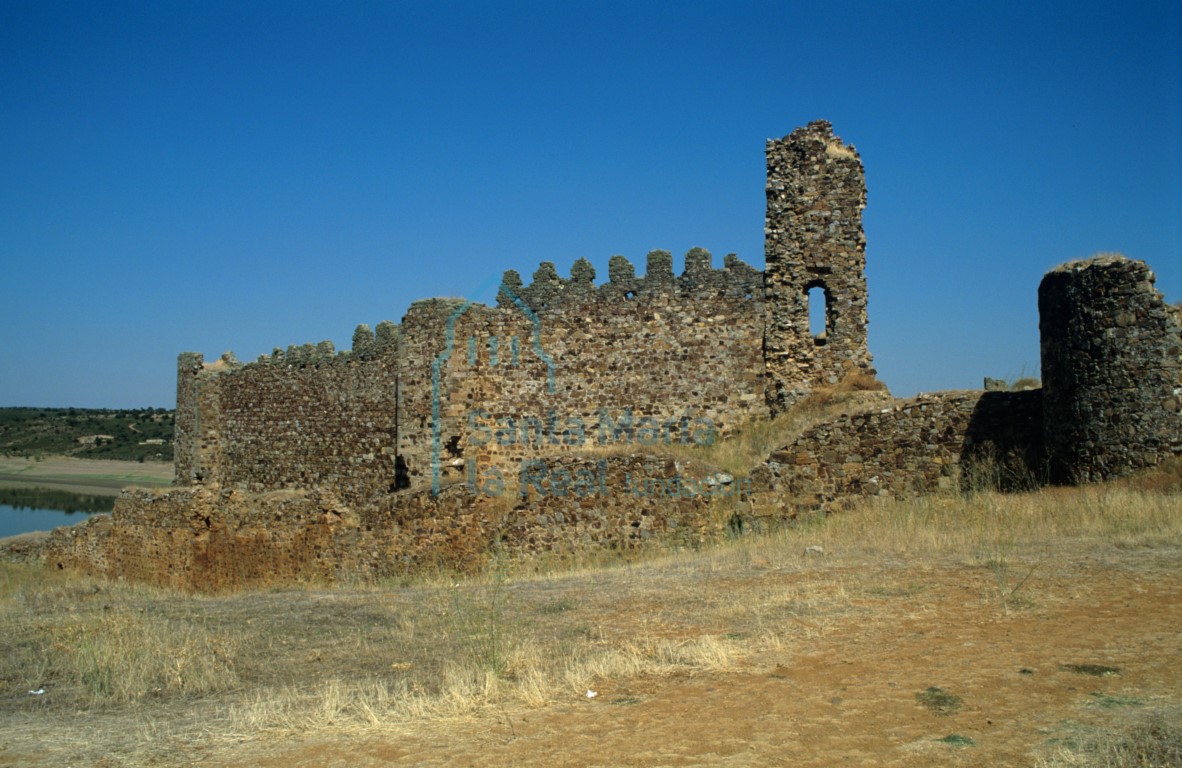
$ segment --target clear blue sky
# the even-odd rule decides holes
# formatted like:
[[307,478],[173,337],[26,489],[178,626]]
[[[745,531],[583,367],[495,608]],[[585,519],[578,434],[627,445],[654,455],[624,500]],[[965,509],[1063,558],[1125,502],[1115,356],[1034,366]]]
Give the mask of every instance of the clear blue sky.
[[762,266],[765,140],[822,117],[859,150],[866,166],[870,344],[881,376],[897,394],[979,386],[982,377],[1038,373],[1036,284],[1055,264],[1112,249],[1149,262],[1168,301],[1182,301],[1182,15],[1178,3],[900,2],[883,3],[705,2],[70,2],[7,0],[0,4],[0,335],[0,406],[173,406],[176,353],[190,349],[214,358],[228,348],[247,361],[276,347],[328,339],[347,349],[356,323],[400,320],[411,300],[438,295],[489,299],[480,287],[509,267],[528,277],[542,260],[554,261],[563,275],[583,255],[605,280],[609,256],[625,254],[641,269],[649,249],[671,249],[679,271],[683,252],[696,245]]

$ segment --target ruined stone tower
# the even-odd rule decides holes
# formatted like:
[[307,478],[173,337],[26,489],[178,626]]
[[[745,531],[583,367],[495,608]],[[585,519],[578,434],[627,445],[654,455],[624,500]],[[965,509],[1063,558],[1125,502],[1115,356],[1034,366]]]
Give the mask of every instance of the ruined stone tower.
[[[856,150],[836,137],[829,122],[815,121],[782,139],[767,141],[767,200],[765,234],[765,357],[768,380],[767,397],[773,412],[779,412],[819,384],[834,383],[856,368],[871,373],[872,360],[867,345],[867,288],[865,276],[865,241],[861,216],[866,200],[863,165]],[[809,302],[824,302],[824,329],[815,334],[809,323]]]
[[1155,464],[1167,456],[1182,453],[1182,311],[1167,304],[1154,286],[1154,275],[1145,263],[1120,256],[1105,256],[1063,265],[1047,273],[1039,287],[1044,436],[1050,461],[1050,480],[1065,483],[1097,481]]

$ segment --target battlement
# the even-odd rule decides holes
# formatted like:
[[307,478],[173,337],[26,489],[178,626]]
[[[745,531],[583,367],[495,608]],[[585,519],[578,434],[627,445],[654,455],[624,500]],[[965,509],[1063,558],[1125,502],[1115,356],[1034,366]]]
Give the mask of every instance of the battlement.
[[611,302],[643,300],[659,295],[689,298],[707,295],[759,301],[763,299],[763,273],[745,263],[734,254],[728,254],[721,269],[713,269],[711,252],[702,248],[693,248],[685,254],[685,268],[680,276],[674,275],[672,253],[664,250],[653,250],[647,254],[645,276],[638,277],[633,263],[624,256],[612,256],[608,265],[608,282],[595,286],[596,271],[588,260],[582,257],[574,263],[569,279],[559,276],[553,262],[542,262],[528,285],[524,285],[520,274],[514,270],[505,271],[497,300],[498,306],[511,309],[519,301],[536,313],[564,305],[590,301]]
[[[564,278],[559,275],[553,262],[541,262],[529,285],[524,285],[517,270],[506,270],[497,297],[497,308],[519,309],[523,306],[536,313],[584,302],[620,302],[643,301],[657,297],[692,302],[707,296],[761,302],[763,298],[763,273],[732,254],[726,254],[722,268],[712,268],[713,255],[705,248],[693,248],[685,254],[685,268],[680,276],[674,275],[672,253],[664,250],[653,250],[647,254],[645,275],[638,277],[633,263],[622,255],[611,256],[608,266],[609,281],[597,286],[595,267],[583,257],[574,263],[570,277]],[[229,351],[216,363],[206,363],[199,353],[181,353],[184,357],[200,356],[199,370],[202,375],[219,374],[257,365],[276,365],[301,368],[322,366],[372,358],[384,354],[397,354],[403,326],[384,319],[374,327],[364,323],[355,327],[350,350],[337,350],[331,340],[278,347],[248,363],[240,363]],[[487,305],[460,299],[432,298],[412,302],[406,318],[444,318],[458,306],[468,304],[478,309]]]
[[395,352],[399,341],[400,327],[388,319],[377,323],[376,329],[364,323],[358,325],[353,333],[351,350],[337,350],[331,340],[289,346],[285,348],[275,347],[270,355],[261,355],[254,361],[237,367],[260,365],[281,365],[299,367],[315,367],[352,360],[367,359],[385,353]]

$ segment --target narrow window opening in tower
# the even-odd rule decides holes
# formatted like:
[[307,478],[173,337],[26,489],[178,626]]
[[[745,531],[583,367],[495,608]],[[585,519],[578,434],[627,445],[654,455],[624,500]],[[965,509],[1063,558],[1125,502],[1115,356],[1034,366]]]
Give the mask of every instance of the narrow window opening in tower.
[[810,334],[817,345],[825,344],[827,336],[827,319],[828,315],[827,298],[824,288],[820,286],[813,286],[807,290],[807,299]]

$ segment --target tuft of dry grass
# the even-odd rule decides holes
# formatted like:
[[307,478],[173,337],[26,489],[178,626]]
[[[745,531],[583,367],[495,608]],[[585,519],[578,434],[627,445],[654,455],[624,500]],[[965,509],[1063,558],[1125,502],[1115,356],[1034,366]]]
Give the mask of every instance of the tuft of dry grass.
[[1175,706],[1154,709],[1138,713],[1134,716],[1120,719],[1077,740],[1070,745],[1057,747],[1054,752],[1038,761],[1037,768],[1176,768],[1182,765],[1182,710]]
[[826,142],[825,150],[827,155],[838,158],[852,158],[856,156],[853,149],[836,141]]

